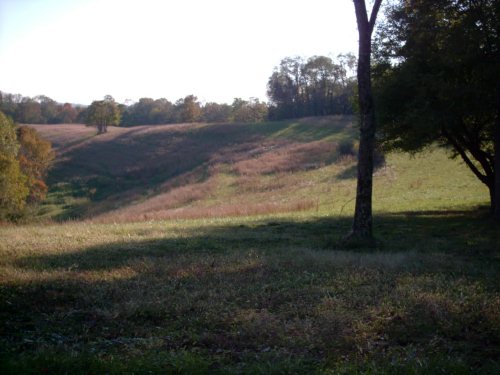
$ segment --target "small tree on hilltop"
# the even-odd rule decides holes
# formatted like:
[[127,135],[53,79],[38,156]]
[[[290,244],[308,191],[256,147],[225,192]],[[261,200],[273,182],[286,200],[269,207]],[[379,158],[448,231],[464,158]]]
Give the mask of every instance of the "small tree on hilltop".
[[118,106],[112,97],[108,95],[103,100],[99,101],[95,101],[88,107],[87,112],[86,124],[88,125],[97,126],[98,134],[102,134],[107,132],[107,127],[111,125],[118,126],[120,123],[120,119],[121,115]]

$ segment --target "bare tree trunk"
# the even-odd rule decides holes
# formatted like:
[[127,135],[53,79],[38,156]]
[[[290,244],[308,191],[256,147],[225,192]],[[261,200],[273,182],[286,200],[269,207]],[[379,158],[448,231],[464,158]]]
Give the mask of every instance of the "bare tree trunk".
[[346,238],[346,240],[355,242],[360,239],[365,244],[374,244],[372,229],[372,197],[373,175],[373,158],[375,143],[375,116],[372,93],[371,80],[371,37],[378,11],[380,7],[382,0],[375,0],[369,20],[366,8],[365,0],[354,0],[359,37],[359,50],[357,74],[358,82],[358,97],[360,116],[360,139],[358,155],[358,172],[356,200],[354,219],[351,232]]
[[493,213],[495,220],[500,221],[500,88],[497,88],[497,113],[495,121],[494,136],[494,188],[494,192],[491,196],[492,202]]

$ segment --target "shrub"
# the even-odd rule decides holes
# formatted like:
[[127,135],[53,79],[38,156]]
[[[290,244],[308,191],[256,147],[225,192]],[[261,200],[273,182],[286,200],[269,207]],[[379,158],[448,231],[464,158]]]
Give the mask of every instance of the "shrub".
[[356,153],[353,140],[349,139],[344,139],[339,143],[337,147],[338,155],[339,157],[348,156],[354,156]]

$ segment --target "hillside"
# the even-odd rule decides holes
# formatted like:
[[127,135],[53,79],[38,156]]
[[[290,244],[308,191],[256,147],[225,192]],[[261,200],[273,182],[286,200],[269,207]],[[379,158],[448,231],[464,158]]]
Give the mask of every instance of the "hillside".
[[52,187],[48,202],[40,208],[45,221],[41,224],[1,226],[0,231],[0,374],[266,374],[499,374],[500,342],[500,246],[498,225],[478,205],[487,204],[487,192],[461,163],[449,159],[441,149],[412,156],[391,153],[375,172],[374,231],[378,241],[377,249],[343,249],[337,240],[349,232],[354,201],[355,161],[349,150],[356,133],[351,118],[334,117],[252,125],[188,125],[111,128],[109,134],[96,136],[95,129],[77,125],[37,126],[38,130],[53,142],[59,155],[50,176]]
[[[42,125],[34,126],[43,136],[52,141],[57,153],[57,161],[49,176],[49,182],[52,187],[49,199],[41,209],[41,216],[58,220],[81,218],[101,222],[117,222],[142,220],[240,216],[309,211],[319,214],[350,215],[353,209],[355,185],[355,158],[352,152],[356,137],[356,130],[351,117],[324,117],[257,124],[181,125],[143,126],[128,128],[111,127],[109,133],[97,136],[95,129],[79,125]],[[386,163],[379,166],[375,176],[374,209],[380,212],[397,212],[415,210],[460,209],[487,203],[487,191],[463,165],[447,158],[443,151],[437,150],[413,157],[399,154],[386,155]]]

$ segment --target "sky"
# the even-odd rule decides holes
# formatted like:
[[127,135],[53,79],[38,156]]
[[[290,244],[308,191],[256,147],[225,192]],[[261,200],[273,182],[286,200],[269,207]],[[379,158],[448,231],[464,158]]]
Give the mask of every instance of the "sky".
[[357,52],[357,28],[352,0],[102,0],[0,0],[0,91],[27,96],[46,95],[59,102],[88,104],[109,94],[119,102],[136,101],[141,97],[166,98],[172,102],[194,93],[202,102],[231,103],[236,96],[245,99],[253,97],[266,101],[266,84],[275,67],[286,57],[323,55],[333,57],[340,53]]

